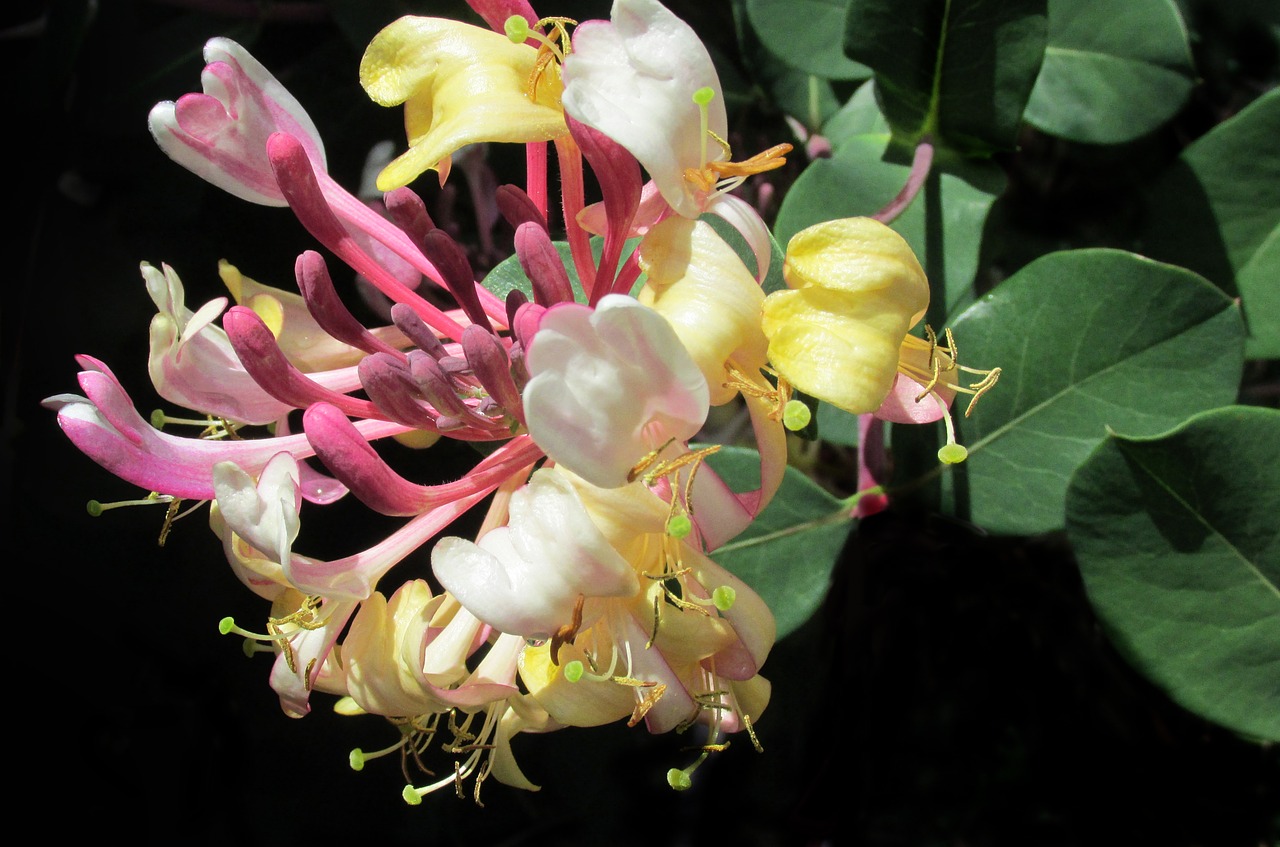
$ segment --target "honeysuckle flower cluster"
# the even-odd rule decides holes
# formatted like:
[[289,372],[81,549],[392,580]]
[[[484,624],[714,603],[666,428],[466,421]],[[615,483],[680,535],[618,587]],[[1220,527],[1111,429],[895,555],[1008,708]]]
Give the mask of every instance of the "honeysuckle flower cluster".
[[[751,587],[716,563],[711,554],[756,519],[780,488],[787,461],[787,428],[802,428],[808,413],[791,388],[858,414],[916,423],[945,418],[957,390],[981,393],[994,379],[959,387],[953,342],[908,334],[928,306],[928,284],[907,244],[871,218],[834,221],[797,234],[786,251],[787,290],[764,295],[772,240],[758,212],[731,192],[745,179],[783,164],[786,143],[735,163],[728,143],[722,90],[709,55],[691,29],[655,0],[616,0],[609,21],[539,20],[525,2],[474,1],[491,29],[443,19],[403,17],[374,37],[360,66],[360,81],[376,104],[403,107],[409,146],[378,175],[386,215],[340,187],[326,172],[324,145],[301,104],[240,45],[221,37],[207,42],[202,90],[153,108],[150,129],[162,150],[193,173],[248,202],[289,207],[319,244],[347,267],[336,275],[320,252],[304,251],[293,268],[296,291],[266,286],[225,262],[218,270],[230,294],[191,310],[176,269],[142,264],[142,278],[158,312],[151,322],[149,372],[159,396],[195,415],[144,419],[106,363],[81,355],[80,394],[50,397],[61,427],[80,450],[169,509],[166,525],[188,504],[204,504],[233,574],[271,605],[259,626],[221,625],[274,658],[269,680],[288,716],[307,715],[318,692],[335,696],[339,713],[382,715],[396,728],[395,741],[380,751],[352,753],[353,767],[388,753],[416,763],[443,743],[456,759],[444,776],[405,786],[407,801],[473,777],[533,789],[510,753],[515,734],[624,721],[656,733],[702,728],[703,755],[668,775],[673,788],[686,788],[697,763],[739,731],[753,742],[771,690],[761,672],[777,635],[772,613]],[[526,144],[527,184],[503,187],[500,199],[530,291],[498,298],[477,281],[464,249],[434,224],[411,184],[428,169],[447,179],[453,155],[478,142]],[[348,495],[403,523],[370,548],[328,561],[303,554],[305,517]],[[719,448],[698,442],[712,406],[742,407],[760,458],[759,488],[734,491],[706,461]],[[378,449],[387,438],[426,450],[444,439],[483,444],[482,457],[460,480],[425,485],[394,470]],[[357,274],[392,302],[388,324],[366,327],[344,306],[344,281]],[[730,221],[750,247],[746,262],[702,217],[710,213]],[[475,538],[444,535],[457,518],[478,507],[487,511]],[[392,588],[383,577],[406,560],[420,568],[417,577]],[[558,205],[546,176],[552,149],[560,169]],[[568,242],[578,291],[552,239]],[[585,204],[588,168],[603,199]],[[195,438],[172,433],[184,420],[200,425]]]

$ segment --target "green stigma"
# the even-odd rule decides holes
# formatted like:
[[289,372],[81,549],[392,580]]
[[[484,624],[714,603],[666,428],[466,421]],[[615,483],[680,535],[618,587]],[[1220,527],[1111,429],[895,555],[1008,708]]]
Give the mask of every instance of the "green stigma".
[[784,407],[782,419],[787,430],[795,432],[802,430],[811,423],[812,413],[808,406],[800,400],[792,399],[787,402]]
[[511,15],[504,23],[504,31],[508,39],[515,44],[521,44],[529,38],[530,34],[530,29],[528,23],[525,18],[519,15]]
[[92,499],[86,503],[86,510],[91,517],[98,517],[102,515],[104,508],[100,501]]
[[402,792],[402,797],[408,805],[415,806],[421,805],[423,799],[413,785],[406,785]]
[[666,529],[667,534],[676,539],[683,539],[689,535],[692,530],[692,523],[689,517],[683,514],[678,514],[671,517],[667,524]]
[[672,768],[667,773],[667,781],[671,788],[677,791],[683,791],[689,789],[692,784],[691,778],[687,772],[681,769]]
[[701,107],[708,106],[715,96],[714,90],[710,87],[705,86],[695,91],[692,96],[693,102]]
[[563,669],[563,673],[566,680],[571,683],[576,683],[581,679],[585,671],[583,664],[580,660],[572,660],[565,665]]
[[349,765],[352,770],[359,772],[364,768],[365,762],[365,753],[359,748],[353,748],[349,754]]
[[235,623],[234,618],[230,616],[226,616],[219,621],[218,628],[221,635],[226,635],[232,632],[235,627]]
[[964,446],[957,443],[952,442],[944,445],[939,449],[937,454],[940,461],[946,464],[958,464],[966,460],[968,452]]
[[723,585],[714,589],[711,596],[713,604],[722,612],[730,610],[736,601],[736,590],[732,587],[728,585]]
[[162,409],[156,408],[158,409],[153,410],[150,416],[150,424],[159,431],[163,429],[167,419],[165,414]]

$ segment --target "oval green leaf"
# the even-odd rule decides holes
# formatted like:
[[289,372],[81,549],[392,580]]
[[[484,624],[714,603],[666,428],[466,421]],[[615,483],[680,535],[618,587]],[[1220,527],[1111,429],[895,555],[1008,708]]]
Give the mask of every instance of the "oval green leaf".
[[968,154],[1013,148],[1022,115],[1041,65],[1046,41],[1046,0],[859,0],[850,6],[845,28],[845,54],[874,70],[880,102],[899,142],[912,146],[926,135],[940,144]]
[[1049,35],[1043,63],[1026,108],[1025,119],[1043,131],[1062,138],[1089,144],[1113,144],[1129,141],[1148,134],[1169,120],[1187,100],[1193,85],[1194,73],[1186,28],[1173,0],[1129,0],[1120,6],[1111,0],[1048,0]]
[[747,17],[761,42],[772,54],[791,67],[825,79],[840,80],[864,79],[870,76],[870,68],[846,57],[842,48],[842,37],[850,0],[746,0]]
[[952,327],[963,366],[1003,369],[999,384],[975,405],[971,417],[957,421],[971,457],[960,467],[967,483],[971,520],[993,532],[1030,535],[1062,527],[1065,492],[1071,473],[1105,437],[1108,428],[1135,435],[1161,434],[1194,413],[1234,403],[1242,370],[1244,330],[1239,307],[1214,286],[1190,271],[1115,249],[1090,249],[1053,253],[1032,262],[967,310]]
[[1230,292],[1240,294],[1249,331],[1247,353],[1250,358],[1280,358],[1280,224],[1280,121],[1280,89],[1273,89],[1190,145],[1146,194],[1147,219],[1142,233],[1143,251],[1159,259],[1189,267]]
[[1134,666],[1188,710],[1245,735],[1280,742],[1280,484],[1280,410],[1238,406],[1200,414],[1167,435],[1152,438],[1108,437],[1073,475],[1067,498],[1067,527],[1092,604],[1115,644]]
[[[766,602],[775,615],[780,639],[803,625],[823,603],[830,588],[833,569],[853,524],[849,509],[797,469],[788,466],[780,489],[768,506],[743,533],[713,552],[712,558],[749,584]],[[759,485],[759,454],[746,448],[724,447],[707,461],[734,490],[747,490]]]

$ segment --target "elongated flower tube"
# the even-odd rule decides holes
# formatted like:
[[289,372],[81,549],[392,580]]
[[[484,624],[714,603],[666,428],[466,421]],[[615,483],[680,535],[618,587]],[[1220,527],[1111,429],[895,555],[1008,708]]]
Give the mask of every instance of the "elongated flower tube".
[[385,192],[408,184],[427,169],[447,171],[450,155],[468,144],[490,141],[527,143],[549,141],[567,132],[558,102],[561,88],[558,68],[550,65],[530,86],[539,51],[528,44],[515,44],[499,33],[456,21],[406,15],[380,31],[367,48],[360,65],[360,82],[372,99],[383,107],[404,104],[409,150],[390,163],[377,177],[377,187]]
[[318,171],[326,168],[324,149],[315,125],[296,99],[255,59],[237,43],[227,38],[212,38],[205,44],[204,57],[207,64],[202,74],[203,94],[190,93],[174,101],[161,102],[151,109],[148,121],[152,134],[163,151],[182,166],[233,195],[250,202],[272,206],[287,205],[278,187],[266,153],[266,141],[273,132],[285,132],[297,138]]
[[889,227],[869,218],[847,218],[816,224],[794,235],[788,245],[783,273],[791,289],[772,293],[764,300],[762,327],[768,339],[768,361],[787,382],[804,392],[854,414],[874,411],[880,406],[895,381],[900,350],[909,328],[921,319],[929,303],[929,286],[923,270],[907,242]]
[[595,309],[565,302],[547,310],[526,354],[530,378],[523,391],[525,417],[531,435],[550,457],[593,484],[607,488],[625,484],[636,462],[671,441],[685,442],[703,425],[710,405],[707,381],[663,316],[625,295],[604,296]]

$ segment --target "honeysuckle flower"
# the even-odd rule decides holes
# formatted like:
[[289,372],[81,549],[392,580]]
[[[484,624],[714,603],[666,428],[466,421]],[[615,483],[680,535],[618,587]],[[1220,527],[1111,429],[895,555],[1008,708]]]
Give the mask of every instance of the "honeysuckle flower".
[[186,408],[240,423],[264,424],[280,419],[292,409],[265,392],[245,370],[224,331],[213,323],[227,305],[227,298],[211,300],[194,313],[185,306],[184,287],[178,275],[168,264],[159,269],[142,262],[141,270],[148,292],[159,311],[151,320],[149,370],[153,384],[161,397]]
[[[997,382],[1001,369],[979,370],[958,364],[949,332],[943,345],[927,325],[924,339],[908,333],[922,319],[929,304],[929,287],[925,274],[907,242],[889,227],[872,218],[848,218],[816,224],[794,235],[788,245],[783,273],[790,290],[774,292],[764,300],[762,326],[769,339],[768,357],[776,372],[792,386],[854,414],[874,413],[883,419],[907,423],[929,422],[941,418],[947,426],[947,441],[938,456],[946,464],[963,461],[968,452],[957,443],[948,405],[958,391],[973,395],[969,407]],[[958,371],[978,375],[980,381],[964,387],[955,381]]]
[[377,187],[385,192],[406,185],[429,168],[447,173],[449,157],[465,145],[486,141],[527,143],[550,141],[566,131],[559,101],[561,86],[558,67],[550,65],[534,79],[539,50],[527,44],[513,44],[505,35],[453,20],[406,15],[380,31],[367,48],[360,64],[360,82],[372,99],[383,107],[404,104],[409,150],[391,162],[377,177]]
[[758,373],[765,364],[768,341],[760,327],[760,312],[765,294],[733,249],[706,222],[677,217],[667,219],[650,230],[639,246],[640,265],[648,277],[637,297],[638,302],[651,307],[668,321],[707,381],[712,405],[722,405],[738,393],[741,376],[735,379],[734,374]]
[[551,458],[595,485],[607,488],[625,484],[637,461],[671,441],[684,442],[702,428],[709,406],[708,383],[664,317],[629,297],[615,294],[604,297],[595,308],[565,302],[547,310],[525,356],[530,378],[523,391],[524,408],[530,434]]
[[268,554],[272,561],[287,565],[291,560],[291,549],[300,528],[299,512],[302,501],[297,461],[288,453],[278,453],[264,466],[256,481],[232,462],[221,462],[213,467],[213,481],[216,498],[229,528],[259,551]]
[[[727,119],[722,88],[711,56],[692,28],[655,0],[615,0],[609,21],[586,21],[575,29],[572,52],[565,57],[563,105],[566,115],[599,131],[629,150],[645,169],[668,207],[678,215],[695,219],[707,211],[723,216],[741,231],[758,259],[757,276],[762,279],[767,272],[770,251],[767,228],[747,203],[726,193],[749,175],[781,166],[791,145],[781,145],[743,163],[728,162]],[[638,219],[644,226],[657,221],[652,211]]]
[[179,164],[218,187],[248,202],[272,206],[286,206],[267,156],[266,141],[273,132],[286,132],[299,140],[307,155],[321,172],[326,169],[325,152],[314,123],[296,99],[247,50],[228,38],[210,38],[204,49],[205,68],[201,76],[204,94],[189,93],[174,101],[163,101],[152,108],[147,122],[159,147]]
[[[419,716],[443,712],[460,705],[474,707],[516,696],[519,692],[515,684],[516,655],[523,642],[517,637],[502,639],[491,648],[474,674],[467,670],[467,660],[478,647],[474,638],[456,639],[443,634],[456,621],[464,626],[470,621],[448,602],[446,594],[433,594],[425,580],[417,579],[402,584],[388,599],[377,591],[362,603],[342,643],[342,659],[346,672],[347,694],[367,713],[395,717]],[[451,648],[453,675],[424,674],[424,653],[438,643]]]
[[929,302],[929,286],[924,272],[907,242],[889,227],[869,218],[847,218],[814,225],[794,235],[787,246],[784,275],[790,289],[772,293],[764,300],[762,327],[768,339],[768,357],[771,365],[790,385],[855,415],[876,410],[885,399],[897,373],[899,352],[908,330],[922,318]]
[[441,584],[475,615],[500,631],[538,640],[550,639],[558,629],[574,619],[587,626],[603,612],[594,597],[632,597],[640,586],[633,570],[596,529],[571,484],[552,468],[535,471],[528,484],[510,498],[508,524],[483,534],[477,544],[457,537],[445,537],[432,550],[432,569]]
[[[213,467],[220,461],[232,461],[251,475],[256,475],[276,453],[287,452],[301,460],[316,454],[305,435],[283,435],[272,438],[233,440],[198,439],[175,436],[157,429],[141,416],[117,378],[104,363],[87,356],[76,357],[83,368],[78,378],[85,395],[63,394],[45,399],[42,405],[57,412],[59,425],[82,452],[116,475],[146,490],[185,499],[214,500]],[[354,423],[364,438],[392,437],[408,430],[402,425],[379,420],[364,420]],[[316,488],[303,485],[303,497],[314,502],[330,500],[332,481],[313,478]]]
[[646,283],[637,296],[638,301],[651,306],[669,322],[703,374],[709,386],[711,405],[721,405],[741,395],[750,413],[761,461],[761,487],[752,493],[736,494],[720,483],[714,473],[699,473],[697,497],[705,506],[697,520],[706,541],[714,548],[738,533],[769,501],[780,484],[786,465],[786,435],[779,416],[785,400],[761,373],[766,363],[767,340],[761,328],[760,315],[765,294],[736,253],[707,223],[674,216],[653,227],[638,246],[639,264],[646,273]]

